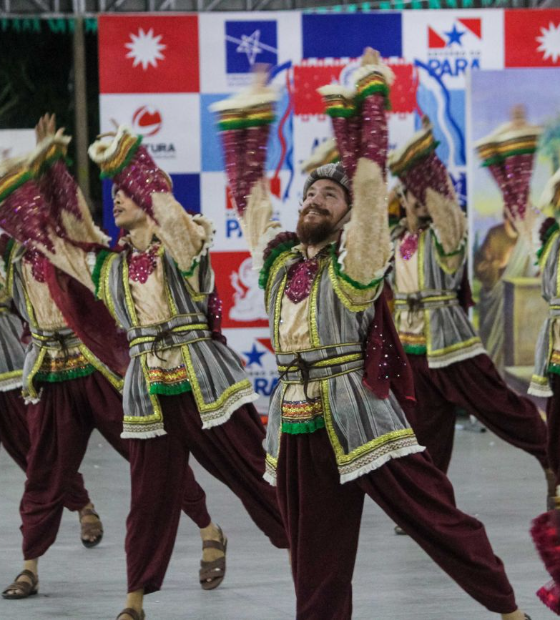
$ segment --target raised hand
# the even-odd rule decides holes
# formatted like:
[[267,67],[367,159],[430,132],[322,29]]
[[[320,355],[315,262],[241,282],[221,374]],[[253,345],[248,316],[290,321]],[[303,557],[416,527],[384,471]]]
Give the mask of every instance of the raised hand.
[[36,142],[39,143],[48,136],[55,135],[56,131],[56,118],[55,114],[45,113],[39,120],[35,128]]
[[380,64],[381,60],[379,51],[378,51],[371,47],[365,47],[361,60],[361,66],[372,65]]

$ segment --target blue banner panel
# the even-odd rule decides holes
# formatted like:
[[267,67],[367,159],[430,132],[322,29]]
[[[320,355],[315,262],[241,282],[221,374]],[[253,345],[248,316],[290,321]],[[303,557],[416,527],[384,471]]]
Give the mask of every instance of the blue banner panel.
[[371,46],[378,50],[383,57],[402,57],[402,30],[400,13],[379,13],[371,14],[362,13],[343,15],[339,14],[329,15],[302,15],[303,58],[325,58],[360,57],[365,46]]

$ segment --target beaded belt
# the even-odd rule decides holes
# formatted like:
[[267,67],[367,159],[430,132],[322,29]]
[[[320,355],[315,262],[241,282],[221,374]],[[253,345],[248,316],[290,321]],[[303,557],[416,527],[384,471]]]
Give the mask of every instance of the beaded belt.
[[130,356],[135,357],[147,352],[150,352],[158,356],[158,352],[180,345],[198,341],[211,339],[211,332],[207,323],[207,317],[203,314],[193,314],[189,315],[179,315],[167,321],[154,325],[131,328],[127,333],[130,349]]

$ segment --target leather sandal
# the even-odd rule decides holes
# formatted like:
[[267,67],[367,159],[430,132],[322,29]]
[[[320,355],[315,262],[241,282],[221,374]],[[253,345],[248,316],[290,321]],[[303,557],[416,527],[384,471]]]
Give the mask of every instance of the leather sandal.
[[[38,585],[39,583],[38,578],[32,571],[26,570],[22,570],[16,577],[13,583],[2,592],[2,597],[5,599],[22,599],[38,594]],[[17,581],[22,575],[29,578],[30,582],[26,581]]]
[[[98,513],[93,508],[85,508],[79,511],[79,519],[81,527],[81,543],[87,548],[92,548],[98,545],[101,541],[103,537],[103,527]],[[83,517],[87,516],[93,516],[97,518],[99,522],[83,522]],[[89,536],[95,536],[93,540],[88,539]]]
[[219,526],[216,526],[220,533],[221,541],[208,540],[203,542],[202,546],[203,550],[209,548],[217,549],[223,552],[224,556],[209,562],[201,560],[201,567],[199,573],[199,578],[200,584],[203,590],[212,590],[218,587],[222,582],[225,576],[226,570],[226,564],[227,538]]
[[131,608],[124,608],[119,614],[115,620],[119,620],[122,616],[126,614],[127,615],[134,620],[145,620],[145,613],[143,609],[140,613],[135,610]]

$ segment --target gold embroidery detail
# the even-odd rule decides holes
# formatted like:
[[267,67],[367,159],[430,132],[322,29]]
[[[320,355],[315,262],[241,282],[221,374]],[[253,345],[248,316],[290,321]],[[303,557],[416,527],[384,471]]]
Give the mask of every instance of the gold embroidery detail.
[[115,373],[112,372],[108,367],[95,357],[91,351],[81,342],[79,349],[88,362],[108,380],[114,388],[121,392],[124,385],[124,379]]
[[181,347],[189,378],[194,396],[200,413],[205,413],[214,411],[219,409],[230,399],[237,393],[247,389],[252,389],[251,381],[248,378],[234,384],[225,389],[219,398],[209,403],[205,403],[199,383],[196,376],[189,349],[186,345]]
[[371,452],[386,444],[402,438],[415,438],[414,431],[409,428],[390,432],[378,437],[346,454],[340,444],[334,428],[328,393],[328,381],[321,381],[321,388],[324,406],[324,415],[328,434],[336,456],[337,463],[340,465],[346,465],[370,452]]
[[129,278],[129,271],[128,260],[126,256],[123,261],[122,270],[122,279],[124,287],[125,300],[127,308],[131,318],[131,322],[133,327],[138,327],[138,320],[134,300],[131,292]]
[[429,350],[429,355],[433,357],[437,357],[442,356],[455,351],[472,346],[481,342],[479,337],[473,337],[474,338],[454,344],[444,348],[433,351]]
[[38,397],[38,393],[35,388],[33,384],[33,379],[38,372],[42,364],[47,351],[45,348],[40,348],[39,350],[37,359],[34,365],[27,378],[25,387],[25,391],[31,398],[35,399]]
[[325,264],[324,260],[320,260],[319,269],[311,288],[309,306],[309,330],[312,347],[318,346],[321,344],[318,331],[317,314],[317,302],[319,287],[323,276]]
[[[107,256],[103,263],[101,268],[100,279],[99,297],[103,302],[109,311],[112,317],[118,322],[109,282],[111,269],[114,261],[118,258],[119,254],[115,253]],[[122,261],[126,263],[126,258]]]
[[322,414],[323,410],[321,399],[317,399],[311,402],[304,401],[298,402],[287,401],[282,403],[282,416],[291,421],[300,421],[312,419]]
[[23,370],[14,370],[16,371],[12,371],[2,374],[0,374],[0,382],[2,382],[17,378],[23,376]]
[[[128,422],[137,425],[141,425],[150,424],[154,422],[161,422],[163,418],[162,413],[161,406],[157,395],[151,394],[148,390],[148,395],[151,403],[154,410],[154,414],[147,416],[124,416],[124,422]],[[148,380],[148,375],[147,354],[143,354],[140,358],[141,366],[144,378],[147,384],[149,385]]]
[[280,349],[280,327],[281,315],[282,301],[284,293],[285,288],[287,283],[287,272],[281,281],[275,301],[274,314],[273,320],[274,326],[274,340],[273,345],[275,349]]
[[[359,304],[352,302],[348,294],[359,292],[348,283],[342,279],[337,277],[334,268],[332,261],[329,261],[328,274],[335,293],[343,305],[352,312],[361,312],[367,310],[370,306],[374,299]],[[373,291],[377,291],[376,287]]]
[[[265,294],[265,307],[269,313],[269,299],[270,293],[276,279],[278,272],[283,268],[285,264],[293,255],[292,251],[289,250],[279,255],[280,256],[275,260],[271,269],[267,280],[267,284]],[[284,284],[280,288],[281,294],[283,295]]]

